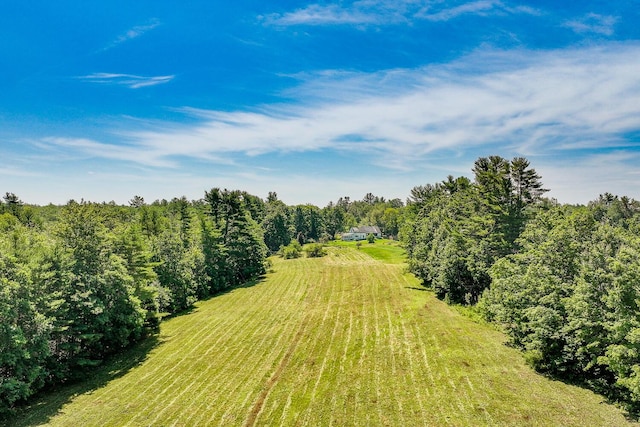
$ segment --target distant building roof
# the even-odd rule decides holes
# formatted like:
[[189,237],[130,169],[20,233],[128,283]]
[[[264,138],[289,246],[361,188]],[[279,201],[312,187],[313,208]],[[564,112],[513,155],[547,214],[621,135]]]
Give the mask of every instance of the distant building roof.
[[362,226],[358,227],[352,227],[350,230],[351,233],[361,233],[378,235],[382,235],[382,233],[379,227],[375,226]]

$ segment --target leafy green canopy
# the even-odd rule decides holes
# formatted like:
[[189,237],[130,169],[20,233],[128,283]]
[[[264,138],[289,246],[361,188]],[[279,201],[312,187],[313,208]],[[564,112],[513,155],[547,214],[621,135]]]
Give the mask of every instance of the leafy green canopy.
[[539,202],[544,191],[538,175],[526,159],[518,158],[509,161],[497,156],[478,159],[474,165],[475,182],[464,177],[454,178],[450,175],[445,181],[432,185],[416,187],[412,190],[412,203],[408,206],[412,216],[405,222],[401,233],[408,252],[410,268],[428,287],[432,287],[440,297],[456,303],[472,304],[477,302],[481,294],[491,283],[488,270],[497,259],[518,250],[516,240],[531,214],[531,208]]
[[528,224],[521,238],[522,248],[520,252],[500,260],[491,268],[492,286],[481,301],[481,308],[487,318],[501,324],[510,336],[513,343],[524,350],[528,361],[537,369],[587,384],[610,398],[624,402],[633,411],[640,410],[640,289],[640,216],[640,206],[636,203],[624,218],[617,215],[619,206],[607,210],[615,216],[603,215],[602,203],[580,208],[556,207],[540,214]]
[[[10,411],[16,403],[26,399],[44,386],[85,376],[108,356],[118,352],[155,330],[163,314],[173,314],[189,308],[197,300],[265,273],[266,248],[258,222],[264,219],[264,207],[260,199],[242,192],[214,190],[206,193],[206,200],[190,202],[184,197],[147,205],[141,197],[133,197],[129,207],[73,201],[62,207],[26,207],[16,196],[8,192],[0,207],[0,412]],[[24,212],[37,212],[41,216],[33,217]]]

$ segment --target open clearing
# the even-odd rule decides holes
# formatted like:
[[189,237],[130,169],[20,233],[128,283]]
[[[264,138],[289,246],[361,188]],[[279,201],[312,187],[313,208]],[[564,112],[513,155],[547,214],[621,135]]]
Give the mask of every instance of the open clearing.
[[47,424],[57,426],[240,426],[244,425],[359,426],[477,426],[481,425],[618,426],[630,424],[619,410],[587,390],[544,378],[526,367],[519,352],[504,345],[505,335],[465,318],[422,289],[397,260],[398,248],[365,249],[360,251],[348,246],[331,246],[325,258],[288,260],[274,259],[273,271],[261,282],[198,303],[193,312],[164,322],[160,334],[97,372],[93,382],[75,385],[41,397],[11,425],[19,426]]

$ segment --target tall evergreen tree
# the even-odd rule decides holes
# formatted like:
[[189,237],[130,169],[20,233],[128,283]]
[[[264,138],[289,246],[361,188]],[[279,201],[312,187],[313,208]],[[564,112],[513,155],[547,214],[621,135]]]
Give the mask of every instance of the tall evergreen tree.
[[232,284],[240,284],[248,280],[253,279],[265,273],[266,269],[265,262],[267,250],[261,230],[257,223],[252,219],[248,212],[243,215],[238,215],[234,216],[229,226],[228,236],[226,245],[227,253],[227,267],[229,271]]

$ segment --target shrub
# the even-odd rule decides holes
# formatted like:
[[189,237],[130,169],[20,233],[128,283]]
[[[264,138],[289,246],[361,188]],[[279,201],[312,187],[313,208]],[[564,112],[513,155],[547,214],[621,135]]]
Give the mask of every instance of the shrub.
[[292,239],[289,245],[285,246],[281,246],[278,253],[282,258],[287,259],[292,259],[300,257],[302,252],[302,248],[299,242],[295,239]]
[[306,245],[304,249],[307,255],[307,257],[321,257],[325,255],[326,253],[323,248],[323,244],[313,243],[313,244]]
[[326,243],[334,239],[334,236],[333,236],[326,232],[324,232],[320,237],[319,241],[322,243]]

